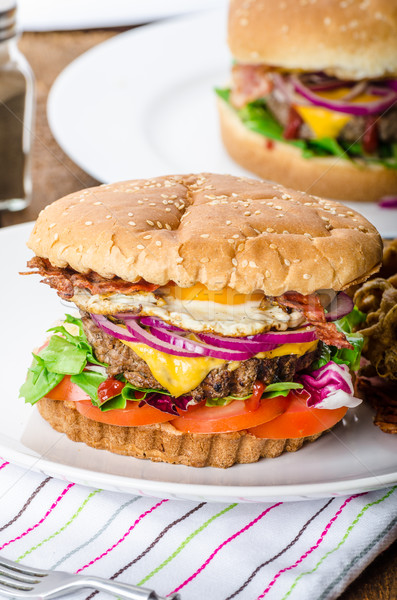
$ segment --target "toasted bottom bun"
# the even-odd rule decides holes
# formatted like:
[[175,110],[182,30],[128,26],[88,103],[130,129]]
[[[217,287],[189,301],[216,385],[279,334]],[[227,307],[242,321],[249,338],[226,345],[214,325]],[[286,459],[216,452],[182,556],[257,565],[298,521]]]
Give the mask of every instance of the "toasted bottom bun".
[[250,130],[245,126],[232,108],[223,99],[218,99],[221,133],[225,147],[232,158],[246,169],[262,177],[308,193],[328,198],[350,201],[378,201],[381,196],[397,193],[397,170],[389,169],[376,165],[361,167],[357,166],[350,161],[335,157],[303,159],[300,149],[289,144],[270,140],[264,136]]
[[321,434],[294,439],[259,439],[245,431],[219,434],[198,434],[181,432],[168,423],[157,424],[134,427],[124,427],[100,423],[86,418],[75,409],[73,402],[64,402],[43,398],[38,403],[38,409],[43,418],[56,430],[67,435],[71,440],[84,443],[98,449],[105,449],[114,453],[162,462],[198,467],[208,466],[226,468],[236,463],[253,463],[262,458],[274,458],[285,452],[294,452],[300,449],[305,442],[312,442],[319,438]]

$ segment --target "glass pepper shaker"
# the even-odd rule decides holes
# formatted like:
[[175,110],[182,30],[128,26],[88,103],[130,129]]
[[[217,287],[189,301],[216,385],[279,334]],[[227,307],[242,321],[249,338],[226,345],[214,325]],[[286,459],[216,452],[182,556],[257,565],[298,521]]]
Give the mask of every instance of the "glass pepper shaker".
[[30,203],[32,190],[30,162],[34,107],[34,81],[32,71],[27,61],[17,46],[16,21],[16,0],[0,0],[0,209],[15,211],[23,209]]

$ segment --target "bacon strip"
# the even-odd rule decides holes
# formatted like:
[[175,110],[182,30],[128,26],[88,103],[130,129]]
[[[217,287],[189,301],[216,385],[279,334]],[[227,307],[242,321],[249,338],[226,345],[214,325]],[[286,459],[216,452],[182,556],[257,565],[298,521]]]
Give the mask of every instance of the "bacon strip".
[[116,277],[111,279],[107,279],[92,271],[86,274],[79,273],[70,268],[61,268],[52,266],[48,259],[44,259],[36,256],[27,262],[27,267],[36,270],[26,273],[20,273],[24,275],[31,274],[38,274],[46,276],[42,282],[57,290],[58,295],[62,298],[68,300],[74,296],[74,288],[80,288],[87,289],[93,294],[119,293],[128,294],[137,291],[153,291],[161,286],[149,283],[143,280],[135,283],[128,282]]
[[331,322],[327,322],[325,317],[324,310],[317,295],[315,294],[307,295],[303,295],[297,292],[290,291],[276,298],[277,303],[283,306],[295,309],[303,313],[309,323],[315,327],[318,338],[328,345],[332,345],[341,348],[346,348],[353,349],[353,347],[347,340],[345,336],[342,332],[338,331],[335,324]]
[[230,100],[233,106],[237,108],[242,108],[248,103],[268,95],[273,88],[273,83],[268,74],[268,68],[262,65],[247,65],[235,64],[232,68],[232,87]]

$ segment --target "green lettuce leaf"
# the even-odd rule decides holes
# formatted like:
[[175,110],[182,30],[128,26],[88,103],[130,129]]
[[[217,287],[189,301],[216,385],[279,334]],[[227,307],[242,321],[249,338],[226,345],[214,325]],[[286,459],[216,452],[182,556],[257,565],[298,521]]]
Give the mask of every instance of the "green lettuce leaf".
[[[278,382],[267,385],[261,398],[270,398],[278,396],[287,396],[291,389],[302,389],[303,385],[299,383],[291,382]],[[226,406],[231,402],[235,400],[239,400],[244,401],[251,397],[251,394],[242,397],[234,396],[229,396],[221,398],[210,398],[206,400],[206,406]]]
[[339,348],[323,343],[320,356],[311,366],[311,370],[316,370],[327,364],[331,360],[338,364],[344,364],[348,365],[350,369],[354,371],[358,370],[360,363],[361,353],[364,341],[363,337],[359,332],[355,332],[355,328],[366,319],[366,315],[355,308],[346,316],[334,322],[338,330],[344,333],[348,341],[353,345],[353,349]]
[[107,379],[107,375],[102,374],[94,371],[83,371],[82,373],[71,376],[71,381],[77,385],[90,396],[93,405],[100,407],[101,403],[98,397],[98,386],[102,383]]
[[[108,366],[95,358],[93,351],[84,333],[81,320],[70,315],[66,315],[65,321],[78,327],[79,333],[75,336],[70,334],[63,325],[51,328],[48,331],[58,335],[53,335],[50,339],[48,345],[37,354],[33,354],[33,362],[28,371],[27,379],[20,389],[20,397],[24,397],[26,402],[33,404],[43,397],[57,385],[63,378],[65,374],[77,377],[76,383],[95,401],[95,396],[98,401],[93,382],[95,378],[99,381],[98,374],[93,375],[92,372],[82,372],[88,362],[104,367]],[[102,380],[107,379],[102,374]],[[89,383],[91,377],[91,386]]]
[[[247,128],[268,138],[301,148],[302,156],[306,158],[334,156],[348,160],[354,160],[358,165],[377,164],[389,169],[397,169],[397,144],[380,142],[377,155],[366,155],[360,141],[350,144],[343,142],[339,143],[335,138],[323,138],[308,140],[286,140],[283,136],[283,128],[267,108],[265,100],[261,99],[250,103],[240,109],[233,109]],[[218,96],[230,105],[230,89],[224,89],[216,88],[215,91]]]
[[19,390],[19,397],[25,397],[25,402],[33,405],[42,398],[63,380],[64,375],[62,374],[53,373],[47,370],[39,356],[34,356],[33,361],[31,366],[28,370],[28,374],[26,380]]
[[79,331],[79,335],[71,335],[63,325],[49,329],[48,332],[60,333],[69,343],[73,344],[76,348],[85,352],[87,362],[106,367],[108,365],[97,360],[94,355],[93,350],[87,339],[83,329],[82,323],[80,318],[76,318],[69,314],[65,314],[65,322],[72,324],[78,327]]

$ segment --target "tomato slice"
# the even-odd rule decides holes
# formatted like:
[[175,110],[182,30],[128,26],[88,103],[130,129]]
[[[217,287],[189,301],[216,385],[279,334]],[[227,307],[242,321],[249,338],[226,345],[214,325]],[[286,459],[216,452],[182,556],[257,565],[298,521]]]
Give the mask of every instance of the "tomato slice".
[[47,398],[54,400],[65,401],[63,400],[70,401],[89,400],[90,398],[87,393],[83,391],[80,387],[75,384],[71,382],[70,375],[65,375],[61,382],[50,391],[46,395]]
[[264,423],[273,419],[285,411],[289,402],[287,397],[279,396],[273,398],[261,400],[258,407],[252,410],[249,404],[245,401],[235,400],[226,406],[212,407],[208,407],[203,403],[188,408],[187,412],[171,421],[171,424],[177,429],[184,432],[201,433],[223,433],[242,430]]
[[321,432],[333,426],[343,418],[348,410],[346,407],[330,410],[325,409],[307,408],[306,401],[308,397],[307,392],[303,390],[300,394],[292,390],[287,397],[289,405],[285,412],[273,420],[249,429],[249,432],[259,438],[280,439],[294,438],[310,436]]
[[146,405],[139,407],[139,402],[135,401],[127,401],[127,406],[123,409],[115,409],[103,412],[98,408],[92,405],[90,400],[77,401],[75,405],[78,412],[89,419],[99,422],[119,426],[130,427],[167,422],[174,418],[173,415],[163,412],[153,407]]

